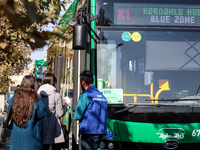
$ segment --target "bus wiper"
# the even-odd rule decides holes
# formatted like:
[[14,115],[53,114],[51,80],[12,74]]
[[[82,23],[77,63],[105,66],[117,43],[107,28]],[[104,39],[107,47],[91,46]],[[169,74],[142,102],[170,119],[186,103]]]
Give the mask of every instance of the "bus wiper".
[[126,105],[125,103],[125,107],[127,107],[121,110],[116,111],[112,113],[112,116],[118,114],[125,112],[133,108],[138,107],[142,107],[146,106],[150,107],[154,106],[152,107],[190,107],[187,105],[173,105],[159,104],[150,104],[139,103],[135,104],[128,104]]
[[147,106],[152,107],[152,106],[157,107],[190,107],[187,105],[181,105],[167,104],[155,103],[157,104],[153,103],[148,103],[150,104],[146,103],[136,103],[134,104],[124,104],[124,106],[128,108],[141,107]]
[[196,101],[200,100],[200,99],[180,99],[176,98],[178,99],[160,99],[156,100],[146,99],[146,101],[173,101],[171,102],[180,101]]

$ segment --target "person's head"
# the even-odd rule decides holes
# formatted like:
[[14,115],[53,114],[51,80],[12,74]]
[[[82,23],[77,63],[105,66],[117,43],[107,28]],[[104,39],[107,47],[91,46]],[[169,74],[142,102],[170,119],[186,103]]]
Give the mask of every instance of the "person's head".
[[42,81],[42,85],[45,84],[49,84],[55,87],[56,87],[57,80],[55,76],[53,75],[55,74],[50,73],[46,73],[43,78]]
[[20,90],[26,90],[30,91],[34,90],[34,88],[35,78],[33,76],[27,75],[25,76],[24,76],[22,80],[21,85],[18,85],[17,90],[17,91]]
[[38,78],[36,80],[35,78],[35,83],[34,87],[35,85],[35,90],[37,91],[41,85],[42,81],[42,79]]
[[93,85],[93,74],[89,71],[86,70],[84,71],[80,74],[80,79],[82,87],[82,89],[83,91],[87,89],[89,86]]
[[31,119],[33,111],[33,105],[38,101],[37,92],[36,94],[34,83],[35,85],[35,79],[33,76],[27,75],[22,79],[21,85],[18,85],[17,87],[17,91],[14,97],[14,100],[12,108],[13,112],[13,119],[16,125],[21,127],[25,127],[27,124],[27,116],[29,120]]

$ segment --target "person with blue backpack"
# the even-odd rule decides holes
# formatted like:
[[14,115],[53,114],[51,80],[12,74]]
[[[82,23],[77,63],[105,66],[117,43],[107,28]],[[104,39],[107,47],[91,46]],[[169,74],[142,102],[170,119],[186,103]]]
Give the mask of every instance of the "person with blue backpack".
[[77,106],[73,115],[73,119],[75,120],[79,120],[79,135],[81,135],[81,146],[82,150],[97,150],[101,142],[104,135],[106,135],[107,131],[107,101],[103,94],[93,85],[93,74],[89,71],[83,71],[80,75],[80,80],[83,91],[80,95],[78,101]]

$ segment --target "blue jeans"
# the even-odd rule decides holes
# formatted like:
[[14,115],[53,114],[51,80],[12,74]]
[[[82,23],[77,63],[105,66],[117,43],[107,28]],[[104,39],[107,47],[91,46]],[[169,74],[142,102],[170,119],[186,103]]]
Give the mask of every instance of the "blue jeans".
[[103,136],[104,135],[99,135],[85,134],[86,135],[82,135],[81,140],[81,146],[82,150],[97,150],[102,140]]

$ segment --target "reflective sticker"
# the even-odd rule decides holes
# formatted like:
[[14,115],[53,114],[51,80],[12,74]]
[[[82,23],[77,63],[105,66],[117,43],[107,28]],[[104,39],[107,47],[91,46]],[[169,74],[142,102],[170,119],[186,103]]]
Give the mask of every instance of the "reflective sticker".
[[105,137],[108,139],[113,139],[114,137],[114,133],[111,131],[107,131],[107,133]]
[[128,32],[123,32],[121,36],[122,40],[127,42],[131,40],[131,34]]
[[138,32],[134,32],[131,37],[133,38],[131,39],[135,42],[137,42],[141,41],[142,37],[140,33]]
[[107,104],[123,104],[123,89],[118,89],[112,88],[114,89],[103,89],[102,91],[104,96],[105,96],[107,100]]

